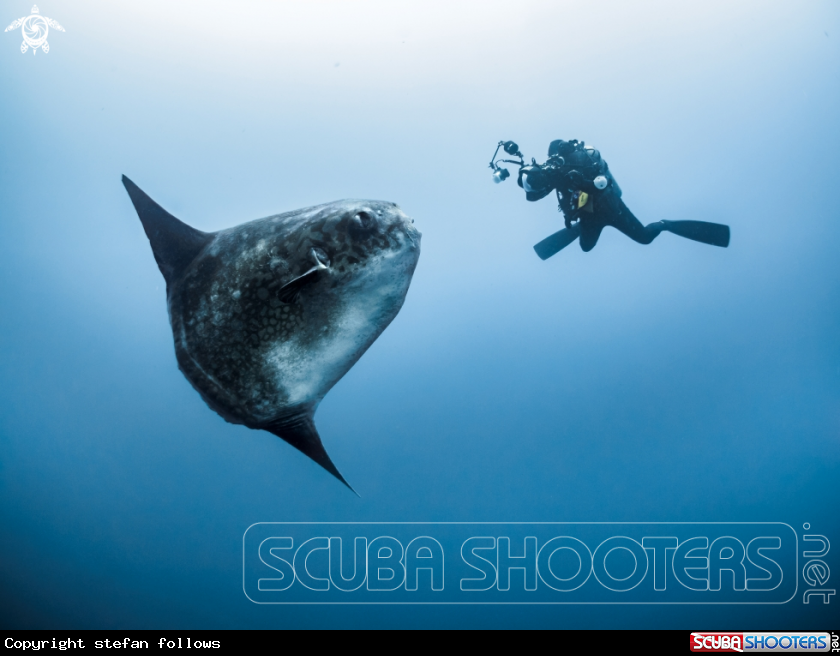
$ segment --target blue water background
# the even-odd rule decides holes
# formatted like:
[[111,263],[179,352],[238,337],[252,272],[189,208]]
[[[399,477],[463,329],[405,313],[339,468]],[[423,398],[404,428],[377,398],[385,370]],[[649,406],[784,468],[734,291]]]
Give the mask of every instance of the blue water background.
[[[800,530],[804,522],[837,542],[840,477],[840,214],[838,203],[840,127],[840,6],[835,2],[289,2],[49,2],[39,9],[67,29],[49,32],[50,53],[20,54],[20,32],[0,34],[0,626],[10,627],[532,627],[827,628],[837,605],[713,607],[267,607],[254,605],[242,594],[242,533],[257,521],[782,521]],[[227,423],[207,408],[176,367],[160,272],[119,177],[124,172],[177,217],[207,232],[279,212],[347,197],[397,201],[423,233],[422,255],[403,310],[363,358],[327,396],[315,417],[327,449],[361,500],[278,438]],[[665,234],[645,247],[608,228],[591,254],[573,246],[543,263],[530,247],[562,225],[552,198],[529,204],[513,180],[494,187],[486,164],[498,139],[516,139],[527,156],[543,160],[550,139],[580,138],[602,150],[633,212],[645,222],[666,219],[712,220],[732,225],[732,244],[726,251]],[[4,25],[31,12],[27,1],[0,5]]]

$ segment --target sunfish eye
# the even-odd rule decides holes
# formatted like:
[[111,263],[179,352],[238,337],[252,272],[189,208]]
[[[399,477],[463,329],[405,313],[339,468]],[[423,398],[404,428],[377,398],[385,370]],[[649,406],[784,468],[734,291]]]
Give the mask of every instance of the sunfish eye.
[[374,226],[375,220],[371,214],[365,211],[361,211],[354,216],[354,222],[358,222],[361,227],[367,230],[371,230]]
[[366,238],[376,229],[376,220],[370,212],[366,211],[360,211],[353,216],[350,223],[350,230],[352,235],[356,238]]

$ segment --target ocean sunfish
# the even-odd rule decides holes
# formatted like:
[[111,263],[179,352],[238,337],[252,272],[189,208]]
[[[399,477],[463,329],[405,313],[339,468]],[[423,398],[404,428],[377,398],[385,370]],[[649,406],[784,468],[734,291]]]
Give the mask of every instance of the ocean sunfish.
[[272,216],[213,233],[197,231],[168,213],[124,175],[123,181],[149,239],[156,262],[166,281],[168,310],[179,368],[211,409],[227,421],[270,432],[292,445],[350,487],[328,456],[313,422],[315,410],[325,395],[358,360],[395,317],[402,306],[419,257],[421,236],[410,219],[394,203],[368,200],[344,200]]

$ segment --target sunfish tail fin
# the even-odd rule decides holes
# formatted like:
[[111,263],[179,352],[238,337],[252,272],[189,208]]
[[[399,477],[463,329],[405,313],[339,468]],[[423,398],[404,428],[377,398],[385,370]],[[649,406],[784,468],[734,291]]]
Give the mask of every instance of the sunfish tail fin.
[[141,221],[152,248],[155,259],[168,286],[178,279],[207,243],[213,239],[213,234],[199,231],[180,221],[161,207],[127,177],[123,175],[122,180]]
[[344,478],[330,459],[323,445],[314,423],[313,411],[308,411],[287,419],[278,420],[259,427],[268,431],[284,440],[310,458],[330,473],[355,494],[360,496]]

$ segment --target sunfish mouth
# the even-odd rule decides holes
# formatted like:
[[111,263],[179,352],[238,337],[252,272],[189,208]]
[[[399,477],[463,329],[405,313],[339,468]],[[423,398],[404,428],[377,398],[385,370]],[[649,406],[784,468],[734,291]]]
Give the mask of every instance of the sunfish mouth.
[[403,232],[408,239],[411,243],[412,247],[419,247],[420,242],[423,234],[412,225],[408,224]]
[[399,209],[397,209],[402,220],[400,227],[402,232],[414,245],[418,245],[422,237],[422,234],[415,225],[415,220],[407,215]]

